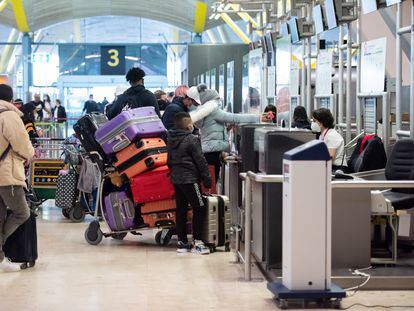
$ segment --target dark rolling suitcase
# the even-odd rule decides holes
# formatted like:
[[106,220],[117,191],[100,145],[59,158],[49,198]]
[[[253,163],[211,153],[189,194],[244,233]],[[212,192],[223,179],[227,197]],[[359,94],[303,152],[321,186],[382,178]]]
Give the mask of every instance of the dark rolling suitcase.
[[228,197],[221,195],[209,195],[204,197],[204,201],[206,206],[205,211],[203,230],[203,241],[209,246],[212,251],[217,247],[225,246],[225,251],[230,251],[230,238],[231,216],[230,206]]
[[21,263],[21,268],[25,269],[29,267],[33,267],[38,257],[37,242],[36,214],[31,211],[29,219],[23,224],[7,239],[3,249],[6,257],[10,259],[12,262]]
[[95,133],[97,129],[103,126],[108,120],[106,116],[102,114],[98,113],[92,113],[85,116],[78,120],[76,124],[73,127],[77,137],[80,141],[82,146],[89,155],[93,161],[99,165],[100,169],[102,169],[104,163],[108,163],[109,159],[103,150],[100,144],[96,141],[95,137]]

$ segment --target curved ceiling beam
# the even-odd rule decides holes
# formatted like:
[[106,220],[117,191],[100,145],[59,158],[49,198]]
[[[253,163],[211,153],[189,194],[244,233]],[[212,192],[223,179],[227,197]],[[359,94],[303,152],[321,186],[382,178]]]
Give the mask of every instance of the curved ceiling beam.
[[4,0],[0,1],[0,12],[3,11],[9,2],[8,0]]
[[26,15],[22,1],[23,0],[10,0],[12,5],[16,21],[17,27],[21,32],[26,33],[30,32],[30,30],[27,21]]

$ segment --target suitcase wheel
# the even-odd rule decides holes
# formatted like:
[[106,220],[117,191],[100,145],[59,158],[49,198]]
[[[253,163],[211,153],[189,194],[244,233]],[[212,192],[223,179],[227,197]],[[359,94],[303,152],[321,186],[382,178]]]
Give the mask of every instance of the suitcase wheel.
[[86,214],[84,209],[80,202],[76,202],[74,206],[74,207],[69,210],[69,217],[71,221],[76,223],[83,222],[84,219]]
[[115,233],[117,234],[112,234],[111,237],[116,240],[123,240],[127,235],[127,233]]
[[155,240],[158,245],[166,246],[167,245],[170,243],[172,237],[172,233],[171,230],[169,230],[163,229],[165,230],[158,231],[155,236]]
[[67,209],[63,208],[62,209],[62,214],[65,218],[70,219],[69,212]]
[[98,221],[94,221],[90,223],[85,232],[85,240],[91,245],[97,245],[102,241],[103,237],[103,233],[100,228],[99,222]]

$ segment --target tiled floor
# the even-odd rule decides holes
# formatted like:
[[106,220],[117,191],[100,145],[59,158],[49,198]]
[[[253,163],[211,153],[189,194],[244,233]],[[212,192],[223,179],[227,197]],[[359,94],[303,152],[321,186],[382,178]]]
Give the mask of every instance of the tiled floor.
[[[191,254],[176,254],[174,247],[159,247],[154,244],[154,233],[148,230],[143,237],[128,236],[124,242],[106,239],[99,246],[89,246],[83,238],[86,223],[74,224],[62,219],[58,210],[53,209],[44,213],[43,218],[38,220],[39,251],[39,259],[35,268],[17,273],[0,275],[0,311],[69,311],[169,310],[278,310],[271,295],[267,290],[265,281],[248,283],[241,281],[243,271],[239,265],[232,263],[233,254],[221,252],[206,256],[198,256]],[[414,292],[360,292],[355,296],[344,300],[343,307],[358,302],[368,304],[401,305],[414,305]],[[356,307],[351,310],[366,310],[361,307]],[[411,310],[408,308],[401,308],[398,310]]]

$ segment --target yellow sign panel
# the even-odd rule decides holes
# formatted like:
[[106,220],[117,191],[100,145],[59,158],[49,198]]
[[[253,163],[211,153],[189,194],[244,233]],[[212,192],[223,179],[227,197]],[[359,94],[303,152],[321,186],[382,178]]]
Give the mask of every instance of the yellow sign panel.
[[194,33],[201,33],[204,31],[207,15],[207,5],[205,2],[197,1],[196,6],[196,8],[194,20]]

